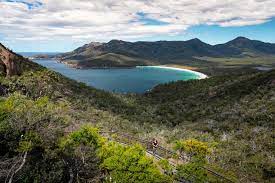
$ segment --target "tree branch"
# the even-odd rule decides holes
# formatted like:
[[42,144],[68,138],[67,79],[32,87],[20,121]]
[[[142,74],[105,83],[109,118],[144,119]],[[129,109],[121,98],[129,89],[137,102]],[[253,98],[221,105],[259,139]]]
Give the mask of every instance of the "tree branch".
[[26,161],[27,153],[28,152],[25,152],[23,158],[23,159],[19,167],[12,173],[8,183],[12,183],[13,178],[16,173],[22,169]]

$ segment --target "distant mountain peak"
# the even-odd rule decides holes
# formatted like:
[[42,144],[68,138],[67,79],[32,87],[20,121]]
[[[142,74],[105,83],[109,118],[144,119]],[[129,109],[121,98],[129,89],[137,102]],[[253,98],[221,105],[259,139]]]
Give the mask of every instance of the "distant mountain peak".
[[207,44],[205,43],[199,39],[197,38],[193,38],[195,39],[191,39],[184,42],[190,43],[203,44]]
[[90,46],[99,46],[103,44],[104,43],[98,42],[89,42],[91,43],[85,45]]
[[190,41],[203,42],[201,40],[197,38],[192,38],[194,39],[188,40]]
[[254,41],[251,40],[245,37],[240,37],[242,36],[238,37],[224,44],[227,45],[228,45],[240,47],[250,47],[251,45],[251,43],[252,45]]
[[235,42],[246,41],[251,41],[251,40],[245,37],[240,36],[236,38],[231,41],[231,42]]
[[108,44],[117,43],[124,43],[126,41],[115,39],[114,39],[110,41],[109,40]]

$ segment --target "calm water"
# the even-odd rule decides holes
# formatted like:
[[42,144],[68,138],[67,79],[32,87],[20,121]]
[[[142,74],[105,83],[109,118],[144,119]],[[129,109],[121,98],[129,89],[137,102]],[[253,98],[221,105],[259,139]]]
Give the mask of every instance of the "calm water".
[[55,55],[60,53],[62,52],[19,52],[18,54],[22,55],[26,57],[30,57],[40,54]]
[[[154,68],[146,67],[127,69],[88,69],[82,70],[71,68],[64,64],[57,62],[53,60],[34,60],[35,62],[40,64],[50,69],[58,72],[70,78],[87,84],[96,88],[102,89],[108,91],[123,93],[143,93],[151,89],[155,86],[162,83],[167,83],[172,81],[183,80],[196,79],[199,77],[192,73],[187,72],[183,71],[172,70],[160,68]],[[27,56],[32,56],[38,53],[22,53],[22,55]]]
[[108,91],[123,93],[143,93],[148,90],[159,84],[163,83],[167,83],[172,81],[181,80],[196,79],[199,77],[192,73],[167,69],[159,68],[154,68],[146,67],[127,69],[88,69],[82,70],[71,68],[64,64],[57,62],[53,60],[35,60],[35,62],[40,64],[50,69],[58,72],[72,79],[83,82],[91,86]]

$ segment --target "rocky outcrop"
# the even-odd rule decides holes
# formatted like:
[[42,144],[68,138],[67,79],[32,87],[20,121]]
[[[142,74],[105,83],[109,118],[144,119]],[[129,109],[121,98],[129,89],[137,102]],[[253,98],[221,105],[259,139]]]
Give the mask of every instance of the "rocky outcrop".
[[0,65],[2,66],[3,70],[6,74],[8,76],[18,75],[22,72],[21,65],[22,62],[25,58],[19,55],[18,55],[5,47],[5,46],[0,43]]

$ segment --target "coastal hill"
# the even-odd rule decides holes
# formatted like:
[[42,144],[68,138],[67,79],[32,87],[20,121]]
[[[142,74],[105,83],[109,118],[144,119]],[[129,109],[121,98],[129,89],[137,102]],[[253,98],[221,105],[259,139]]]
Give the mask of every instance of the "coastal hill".
[[97,68],[108,67],[131,67],[141,65],[172,64],[185,64],[192,61],[205,61],[200,59],[206,57],[209,58],[252,58],[275,57],[275,44],[262,42],[261,41],[251,40],[244,37],[239,37],[224,44],[212,45],[205,43],[198,39],[193,39],[186,41],[166,41],[146,42],[142,41],[136,42],[128,42],[120,40],[112,40],[107,43],[103,43],[93,42],[78,48],[71,52],[55,55],[54,57],[61,61],[76,67],[82,68],[83,67],[93,67]]

